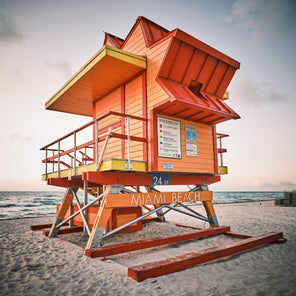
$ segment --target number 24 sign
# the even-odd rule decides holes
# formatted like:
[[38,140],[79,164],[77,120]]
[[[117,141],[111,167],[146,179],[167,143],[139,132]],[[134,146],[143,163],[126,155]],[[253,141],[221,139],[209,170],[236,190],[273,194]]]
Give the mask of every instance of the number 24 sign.
[[170,185],[170,174],[166,174],[159,173],[155,174],[151,174],[151,184],[152,186],[163,185]]

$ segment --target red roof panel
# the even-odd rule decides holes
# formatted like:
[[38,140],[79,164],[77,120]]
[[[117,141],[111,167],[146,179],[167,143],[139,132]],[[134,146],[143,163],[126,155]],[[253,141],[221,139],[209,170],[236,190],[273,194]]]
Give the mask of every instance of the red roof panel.
[[[236,70],[232,65],[225,62],[227,60],[221,52],[220,55],[221,60],[215,50],[209,47],[207,52],[190,44],[184,41],[174,37],[161,67],[159,73],[159,77],[168,79],[182,83],[188,86],[192,80],[202,83],[202,90],[222,98]],[[201,49],[207,49],[204,45]],[[215,56],[209,53],[213,51]],[[194,39],[196,38],[190,37]]]
[[[236,119],[240,117],[221,100],[235,72],[241,66],[238,62],[212,47],[178,29],[170,31],[143,17],[138,17],[134,25],[127,36],[124,40],[108,33],[105,37],[114,46],[121,49],[136,29],[140,24],[147,48],[157,44],[166,38],[172,39],[166,53],[161,65],[156,79],[169,96],[169,99],[162,102],[155,106],[154,110],[181,117],[206,123],[213,124],[231,119]],[[200,86],[199,90],[193,92],[188,88],[192,81]]]
[[170,98],[154,106],[153,110],[169,115],[190,120],[197,120],[200,122],[211,124],[215,124],[221,122],[231,119],[237,119],[241,117],[235,112],[220,99],[217,96],[201,91],[199,95],[196,95],[191,92],[186,85],[167,79],[159,78],[158,81],[163,88],[169,95]]
[[154,43],[159,40],[163,37],[170,31],[153,22],[143,17],[139,17],[141,21],[141,24],[143,31],[147,47],[149,47]]
[[106,32],[105,33],[104,45],[106,45],[107,39],[111,44],[111,45],[115,47],[120,49],[121,45],[123,44],[124,40],[116,36]]

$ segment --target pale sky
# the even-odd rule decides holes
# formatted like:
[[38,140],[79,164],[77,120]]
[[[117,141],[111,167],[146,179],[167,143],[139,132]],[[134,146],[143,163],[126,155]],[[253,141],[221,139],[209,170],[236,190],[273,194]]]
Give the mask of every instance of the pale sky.
[[92,0],[79,1],[73,0],[0,0],[0,98],[1,102],[0,117],[0,190],[56,190],[56,187],[47,186],[40,178],[45,169],[41,163],[44,155],[40,148],[89,121],[89,118],[45,110],[44,103],[51,96],[103,46],[104,31],[125,38],[139,15],[143,16],[170,30],[178,28],[223,52],[241,63],[241,69],[237,71],[229,87],[230,98],[227,102],[242,118],[217,125],[217,131],[227,133],[231,136],[224,141],[224,146],[228,151],[224,158],[224,163],[228,166],[229,174],[221,177],[222,181],[210,187],[214,190],[235,190],[239,191],[254,190],[289,190],[296,189],[296,57],[296,0],[216,0],[208,1],[140,0],[110,1]]

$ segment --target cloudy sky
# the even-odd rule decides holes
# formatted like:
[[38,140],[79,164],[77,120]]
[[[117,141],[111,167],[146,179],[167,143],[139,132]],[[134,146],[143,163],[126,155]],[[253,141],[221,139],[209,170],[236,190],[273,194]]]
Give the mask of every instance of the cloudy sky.
[[181,0],[124,0],[84,0],[0,0],[0,98],[1,102],[0,115],[0,190],[44,190],[51,189],[40,180],[44,169],[40,162],[43,156],[39,148],[87,122],[89,118],[44,110],[44,103],[52,95],[102,46],[105,30],[124,39],[138,16],[142,15],[170,30],[179,28],[232,57],[241,63],[241,68],[236,74],[229,87],[230,97],[228,104],[241,115],[241,119],[218,125],[218,131],[230,134],[224,145],[229,151],[223,160],[229,168],[229,175],[223,177],[219,184],[212,186],[214,190],[285,190],[296,189],[296,59],[296,1],[282,0]]

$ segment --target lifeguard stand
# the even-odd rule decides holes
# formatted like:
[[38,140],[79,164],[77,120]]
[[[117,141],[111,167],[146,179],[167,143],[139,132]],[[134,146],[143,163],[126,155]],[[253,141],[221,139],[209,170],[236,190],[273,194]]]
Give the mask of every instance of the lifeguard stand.
[[[232,58],[178,29],[170,31],[143,17],[139,17],[125,39],[106,33],[103,47],[58,91],[45,103],[46,109],[93,117],[90,122],[40,149],[45,151],[45,172],[41,178],[49,184],[67,188],[64,197],[48,235],[55,238],[61,226],[69,222],[73,225],[84,226],[89,235],[86,253],[101,246],[105,237],[119,232],[140,230],[144,221],[152,214],[157,213],[159,221],[165,221],[166,210],[173,210],[209,222],[215,232],[229,231],[219,227],[212,201],[212,192],[208,190],[208,185],[220,181],[220,174],[227,173],[227,167],[223,166],[222,155],[227,150],[217,145],[225,135],[216,132],[216,125],[227,120],[241,118],[224,102],[228,97],[226,90],[240,64]],[[158,185],[195,185],[186,192],[176,192],[173,186],[171,192],[160,192]],[[202,202],[206,210],[207,216],[203,216],[186,206],[186,202]],[[84,204],[80,203],[76,193],[79,188],[84,189]],[[89,138],[79,143],[79,135],[89,129]],[[88,203],[88,193],[94,194],[95,198],[94,202]],[[218,165],[218,154],[220,154],[222,164]],[[77,204],[71,205],[74,197]]]

